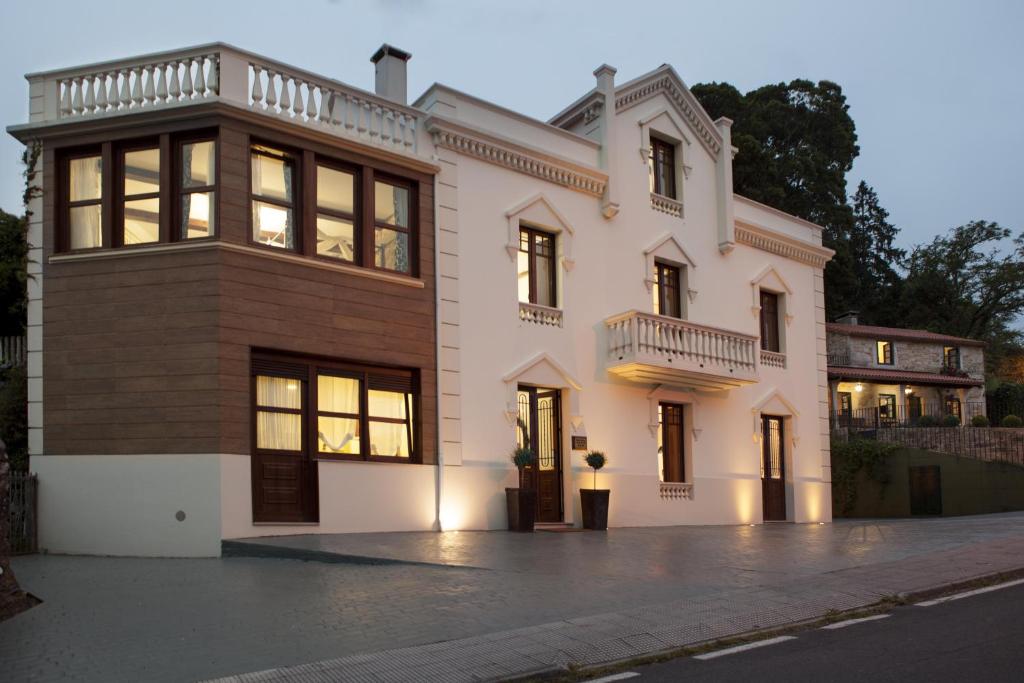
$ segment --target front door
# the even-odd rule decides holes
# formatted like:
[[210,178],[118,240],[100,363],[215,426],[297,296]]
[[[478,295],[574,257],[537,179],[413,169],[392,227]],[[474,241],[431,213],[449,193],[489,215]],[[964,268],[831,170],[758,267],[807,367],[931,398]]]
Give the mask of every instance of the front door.
[[518,410],[521,423],[519,431],[519,445],[524,445],[525,438],[537,457],[536,464],[526,469],[524,485],[537,490],[537,506],[536,521],[544,523],[563,522],[561,443],[561,426],[560,391],[556,390],[521,386],[518,393]]
[[763,511],[763,520],[768,521],[786,521],[786,503],[784,457],[783,418],[775,416],[762,416],[762,459],[761,464]]
[[301,523],[318,521],[317,478],[317,465],[309,456],[303,422],[308,411],[306,403],[308,377],[305,368],[293,368],[287,363],[264,363],[253,371],[253,394],[255,398],[253,426],[252,484],[253,506],[253,520],[258,523]]

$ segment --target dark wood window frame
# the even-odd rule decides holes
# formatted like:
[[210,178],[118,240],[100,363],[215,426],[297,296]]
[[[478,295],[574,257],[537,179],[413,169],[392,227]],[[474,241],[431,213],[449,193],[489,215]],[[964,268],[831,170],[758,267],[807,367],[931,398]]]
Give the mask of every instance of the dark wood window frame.
[[[295,412],[287,409],[272,409],[258,406],[256,402],[255,377],[260,376],[276,376],[300,379],[303,385],[302,410],[302,453],[313,460],[372,462],[404,464],[422,464],[422,401],[418,371],[319,358],[287,356],[264,352],[254,352],[252,373],[253,383],[251,400],[252,438],[252,450],[256,453],[256,411]],[[359,381],[359,414],[319,411],[318,394],[318,379],[320,375],[355,379]],[[359,420],[360,454],[320,452],[318,419],[321,415],[327,417],[337,417]],[[374,422],[381,423],[408,424],[411,428],[407,431],[409,457],[374,455],[370,453],[369,425]],[[382,390],[406,394],[406,419],[369,416],[369,390]],[[288,372],[280,374],[264,369],[275,364],[290,368]]]
[[[194,242],[204,240],[211,240],[217,238],[220,232],[220,192],[221,160],[219,156],[219,147],[216,132],[192,133],[176,136],[173,140],[174,162],[170,179],[174,201],[169,209],[170,215],[168,241]],[[184,146],[197,143],[212,142],[214,146],[214,176],[212,185],[184,188],[182,178],[182,173],[184,166]],[[209,236],[188,238],[182,224],[183,216],[182,204],[185,195],[213,193],[213,201],[210,207],[210,218],[213,224],[213,230]]]
[[[875,345],[875,355],[877,364],[882,365],[894,365],[894,349],[893,342],[889,340],[876,340]],[[880,346],[884,343],[884,347]]]
[[[248,161],[248,241],[253,246],[278,252],[302,254],[305,234],[308,227],[301,217],[301,207],[309,202],[302,202],[303,179],[300,170],[303,165],[303,155],[301,151],[272,143],[265,143],[253,140],[249,146]],[[253,190],[252,165],[255,155],[281,159],[291,169],[292,185],[290,202],[257,194]],[[292,247],[279,247],[263,243],[255,239],[253,213],[255,201],[267,204],[292,211]]]
[[[59,253],[95,251],[114,248],[141,249],[173,242],[216,238],[219,231],[219,192],[221,164],[217,130],[205,129],[178,134],[169,133],[59,150],[57,154],[58,218],[56,222],[55,251]],[[181,150],[185,143],[209,141],[214,142],[215,172],[214,184],[203,188],[192,188],[188,192],[210,191],[214,193],[214,202],[210,212],[214,218],[214,234],[208,237],[187,239],[180,236],[180,203],[182,194],[179,177],[182,163]],[[160,199],[158,242],[124,245],[124,203],[126,199],[135,200],[155,197]],[[159,192],[126,196],[124,189],[124,153],[155,148],[160,151],[160,169]],[[102,190],[100,200],[69,201],[70,160],[100,155],[102,162]],[[78,206],[97,204],[101,205],[101,244],[96,247],[71,250],[70,245],[70,208]]]
[[848,391],[846,392],[837,392],[837,396],[839,404],[837,408],[838,415],[848,415],[852,413],[852,393]]
[[877,399],[878,397],[879,417],[884,418],[895,419],[897,416],[898,405],[897,404],[897,398],[895,394],[878,394]]
[[[352,265],[362,264],[362,247],[366,240],[364,226],[361,217],[364,212],[365,192],[363,181],[366,171],[357,165],[345,163],[330,157],[310,153],[312,159],[312,170],[308,171],[305,166],[303,170],[311,174],[309,198],[312,208],[310,221],[303,221],[304,228],[312,257],[331,263],[346,263]],[[317,199],[318,187],[318,170],[320,166],[353,175],[353,213],[347,215],[345,212],[320,206]],[[329,218],[350,221],[353,225],[353,260],[350,261],[318,253],[317,219],[321,214]]]
[[[551,308],[559,308],[559,303],[557,292],[557,234],[527,225],[521,224],[519,228],[519,251],[527,254],[529,286],[529,303],[533,305],[544,305],[538,303],[538,296],[539,288],[545,284],[550,288],[550,294]],[[537,279],[537,267],[536,236],[550,241],[550,262],[548,283],[540,283]],[[523,249],[523,235],[527,236],[527,249]]]
[[780,320],[780,294],[761,289],[759,293],[760,317],[760,349],[782,354],[782,338]]
[[[417,184],[407,179],[366,168],[363,174],[370,177],[366,185],[370,194],[365,200],[364,222],[369,226],[364,232],[364,241],[369,244],[368,254],[364,254],[364,266],[384,271],[410,275],[416,270],[415,265],[418,260],[416,256],[418,244],[416,237],[418,233],[418,201]],[[406,234],[408,239],[409,271],[391,269],[375,266],[375,231],[378,227]],[[376,221],[375,196],[377,182],[405,189],[408,193],[408,226],[404,227]]]
[[[661,432],[662,456],[662,466],[661,479],[663,483],[688,483],[686,468],[687,461],[686,454],[686,444],[685,440],[687,415],[686,404],[667,402],[659,402],[658,408],[659,412],[659,423],[658,427]],[[679,447],[678,452],[672,455],[679,458],[678,466],[679,478],[669,478],[670,465],[668,461],[669,455],[667,448],[668,441],[666,428],[668,424],[666,418],[667,414],[678,410]]]
[[[656,285],[658,289],[657,314],[664,316],[683,319],[683,279],[684,269],[680,266],[655,259],[655,275]],[[669,295],[673,290],[675,294],[674,299]]]
[[961,369],[961,358],[960,347],[956,346],[943,346],[943,367],[952,370],[957,370]]
[[[650,155],[651,171],[653,175],[653,193],[673,199],[677,199],[676,157],[676,145],[670,141],[651,135],[650,140]],[[664,180],[659,170],[664,170]]]

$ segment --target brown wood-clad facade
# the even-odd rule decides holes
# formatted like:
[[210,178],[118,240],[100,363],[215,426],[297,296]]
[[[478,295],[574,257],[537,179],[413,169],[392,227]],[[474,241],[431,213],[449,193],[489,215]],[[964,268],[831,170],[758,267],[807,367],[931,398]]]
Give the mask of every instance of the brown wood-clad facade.
[[[254,349],[416,371],[419,389],[417,422],[421,437],[416,460],[428,465],[437,462],[437,399],[433,176],[419,164],[404,165],[347,141],[334,142],[322,133],[280,123],[263,127],[247,113],[198,107],[192,118],[137,115],[146,125],[122,125],[44,138],[44,280],[43,337],[45,453],[50,454],[103,454],[252,453],[251,361]],[[156,140],[181,139],[191,131],[217,134],[216,237],[61,255],[61,161],[63,150],[137,139]],[[309,253],[296,254],[251,243],[250,144],[255,141],[279,145],[404,180],[414,188],[412,277],[331,261]],[[162,221],[172,222],[177,193],[161,198]],[[304,216],[317,210],[307,191],[297,198]],[[104,222],[114,220],[104,195]],[[104,188],[112,186],[104,164]],[[161,236],[178,227],[161,225]]]

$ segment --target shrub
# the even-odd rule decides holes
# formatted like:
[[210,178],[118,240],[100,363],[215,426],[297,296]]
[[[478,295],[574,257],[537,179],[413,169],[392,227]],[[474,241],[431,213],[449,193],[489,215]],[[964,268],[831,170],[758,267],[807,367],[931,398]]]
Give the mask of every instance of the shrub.
[[990,422],[987,416],[983,415],[976,415],[971,418],[971,427],[990,427]]
[[524,488],[524,469],[528,466],[534,464],[536,460],[536,456],[532,449],[528,447],[516,447],[511,454],[511,459],[518,471],[520,488]]
[[934,427],[938,425],[938,419],[931,415],[924,415],[917,419],[917,426],[922,427]]
[[942,418],[941,422],[941,426],[948,428],[960,427],[961,421],[959,417],[955,415],[947,415]]
[[1015,415],[1010,414],[1005,416],[1001,421],[1000,425],[1003,427],[1014,428],[1019,428],[1024,426],[1024,421],[1019,417]]
[[886,459],[898,449],[897,445],[861,438],[854,437],[847,441],[833,439],[831,443],[832,485],[833,499],[837,509],[844,515],[848,514],[853,510],[857,496],[856,476],[861,470],[865,471],[868,478],[880,484],[884,488],[889,484],[889,477],[886,465]]
[[589,451],[585,457],[585,463],[594,470],[594,489],[596,489],[596,475],[597,471],[605,466],[607,459],[604,453],[599,451]]

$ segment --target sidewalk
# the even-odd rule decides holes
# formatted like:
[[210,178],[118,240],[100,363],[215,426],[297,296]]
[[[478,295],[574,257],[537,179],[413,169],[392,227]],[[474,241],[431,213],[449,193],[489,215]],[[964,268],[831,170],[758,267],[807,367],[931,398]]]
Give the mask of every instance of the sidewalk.
[[892,594],[922,590],[1024,566],[1024,514],[1004,514],[985,517],[839,523],[824,526],[688,527],[613,530],[609,532],[519,535],[503,533],[391,534],[270,540],[271,545],[355,555],[395,564],[335,564],[284,559],[159,560],[59,557],[21,558],[14,566],[23,585],[46,602],[0,627],[0,668],[14,680],[48,680],[66,676],[86,680],[191,680],[229,676],[231,681],[257,680],[237,673],[262,670],[259,681],[477,680],[522,674],[574,663],[593,664],[816,617],[830,611],[864,606]]

